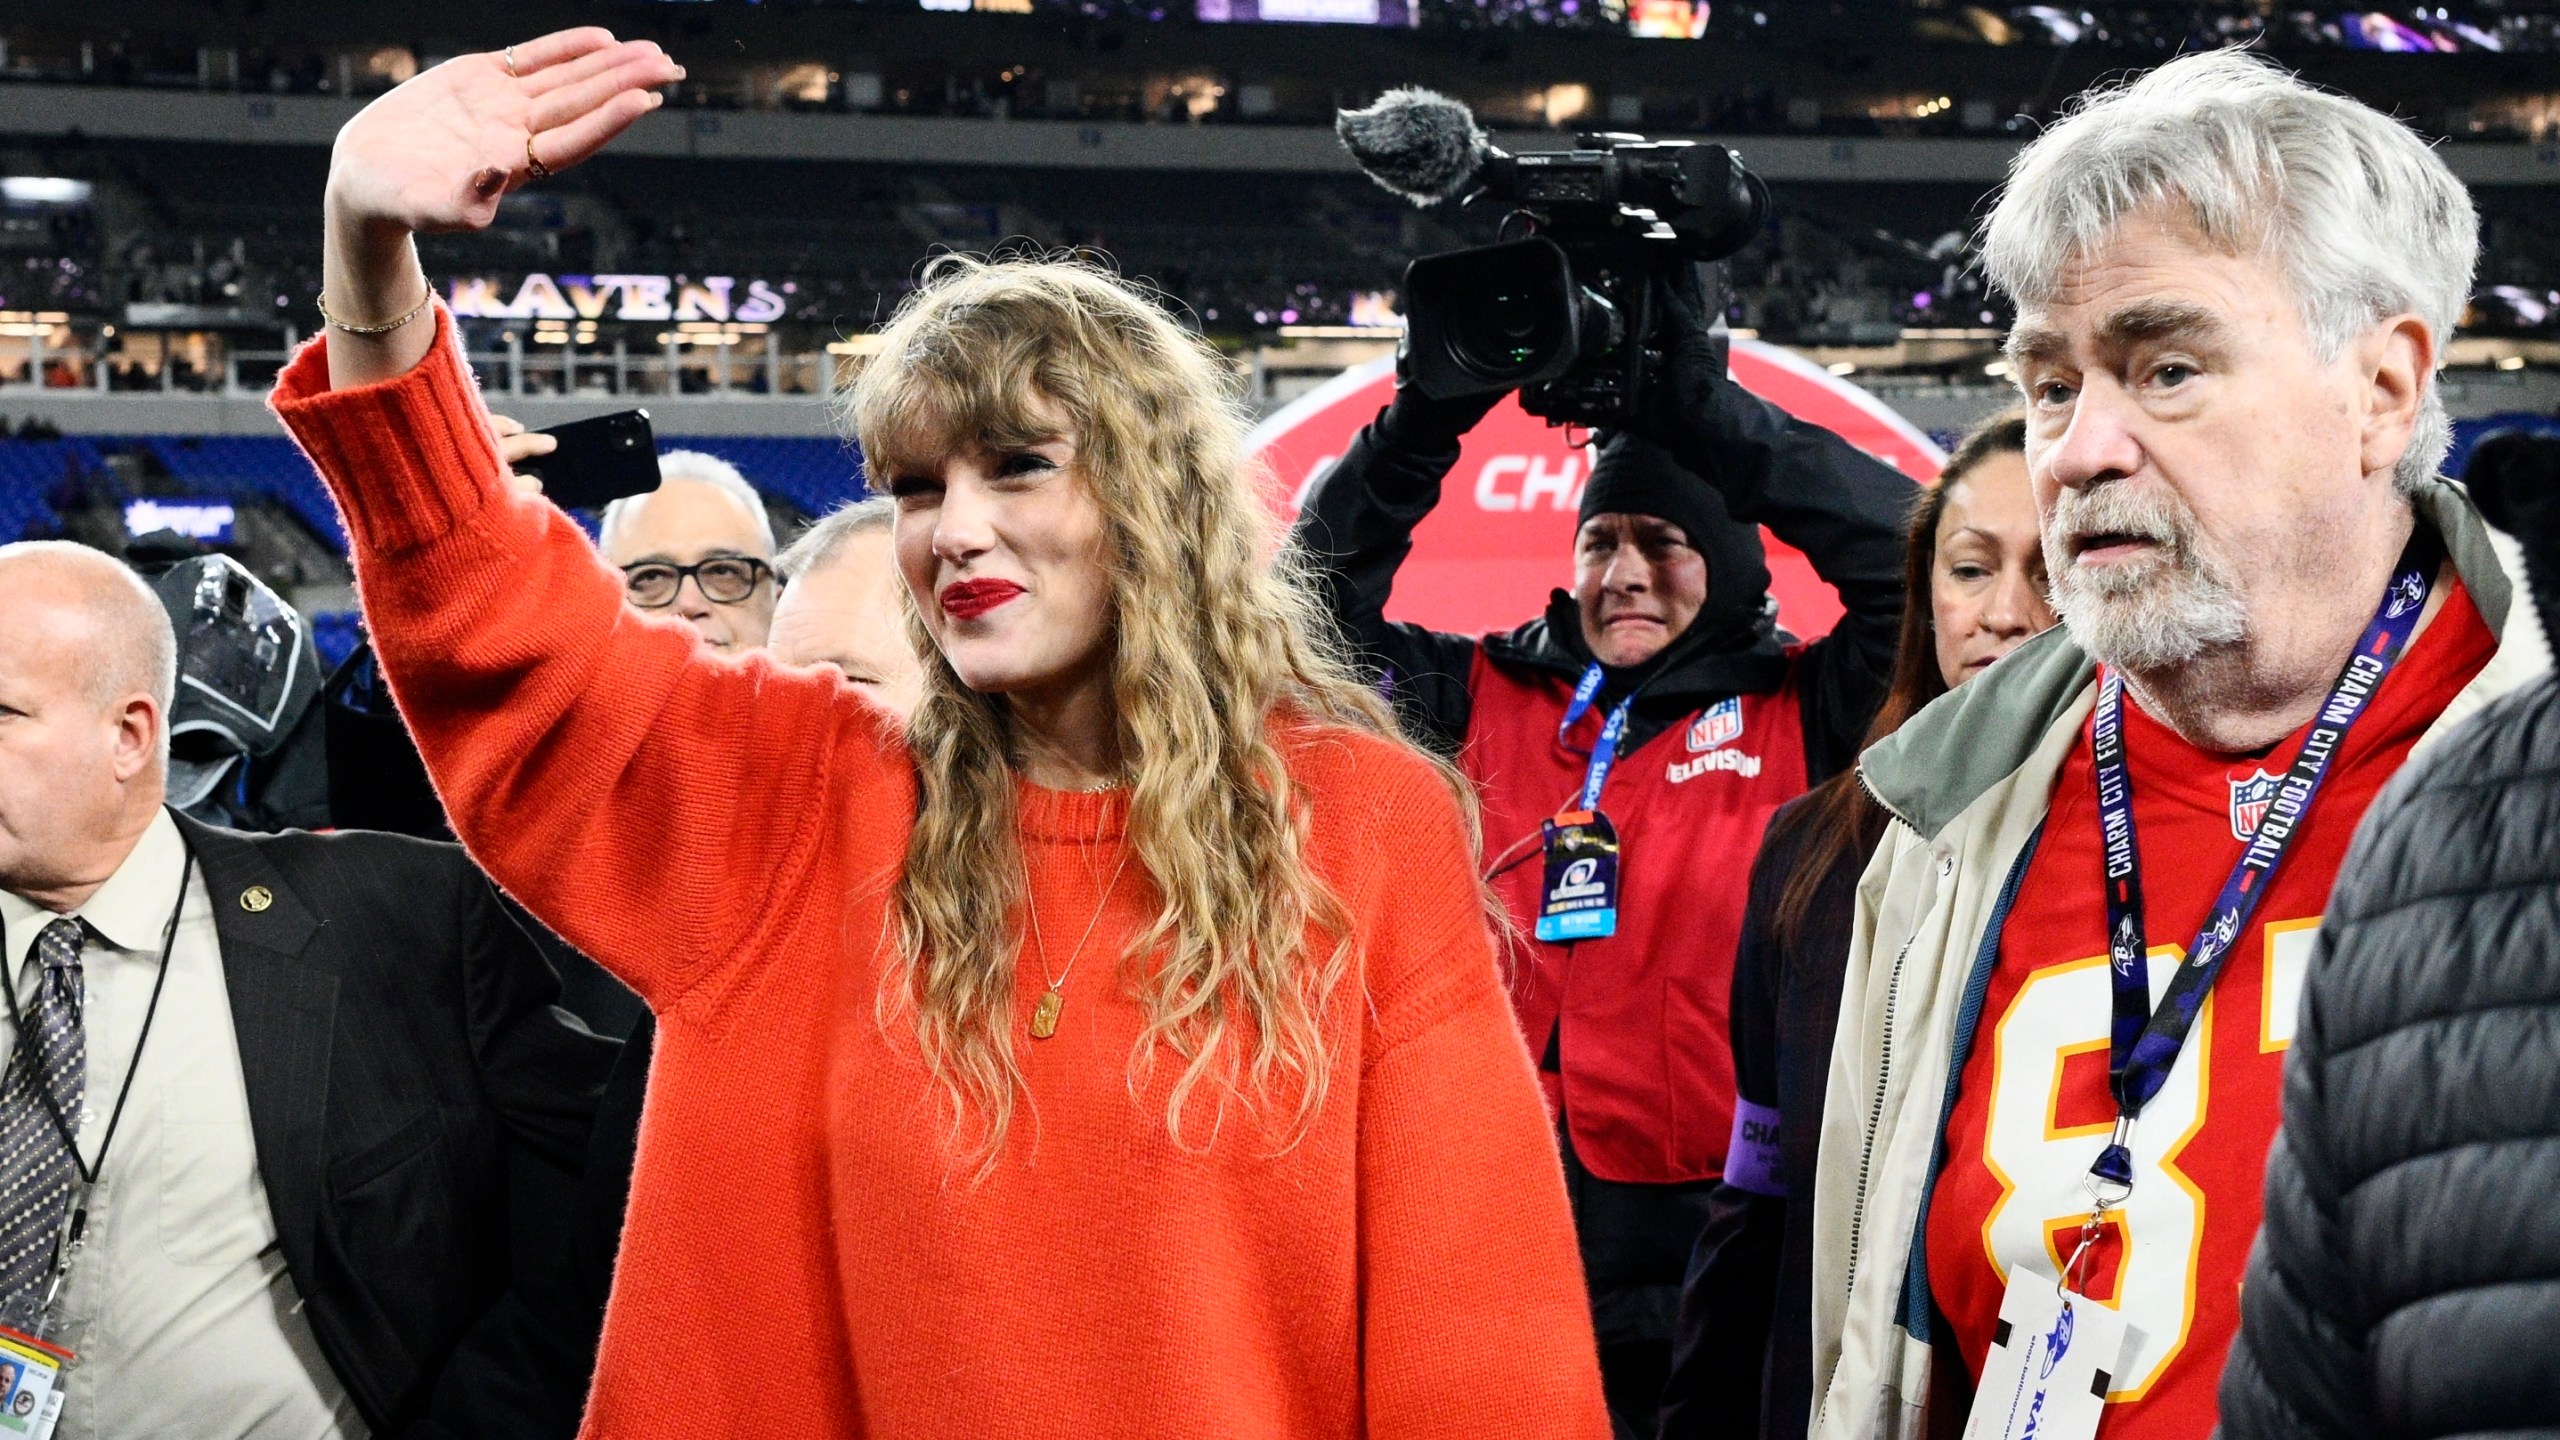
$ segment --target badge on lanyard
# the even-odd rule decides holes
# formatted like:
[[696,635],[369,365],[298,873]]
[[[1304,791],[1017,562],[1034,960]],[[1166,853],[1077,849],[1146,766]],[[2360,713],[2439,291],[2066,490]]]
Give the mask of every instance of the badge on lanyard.
[[1546,851],[1544,881],[1535,932],[1537,940],[1554,943],[1612,936],[1616,930],[1618,882],[1618,840],[1608,817],[1594,810],[1563,813],[1543,822]]
[[2021,1266],[2014,1267],[1963,1436],[1966,1440],[2087,1440],[2095,1434],[2130,1331],[2120,1314]]
[[58,1422],[63,1401],[62,1374],[74,1358],[70,1352],[0,1326],[0,1427],[34,1440],[47,1440]]
[[[1545,852],[1544,880],[1534,932],[1539,942],[1558,943],[1610,937],[1616,930],[1620,847],[1614,827],[1599,807],[1600,797],[1626,728],[1633,699],[1631,694],[1611,711],[1590,754],[1585,780],[1574,806],[1542,823]],[[1588,667],[1559,726],[1560,743],[1590,709],[1603,680],[1603,668],[1596,663]]]

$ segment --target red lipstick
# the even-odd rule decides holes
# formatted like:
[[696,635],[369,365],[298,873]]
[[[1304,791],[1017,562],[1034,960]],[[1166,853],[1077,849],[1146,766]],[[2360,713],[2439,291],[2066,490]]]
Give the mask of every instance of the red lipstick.
[[1010,580],[987,578],[959,581],[945,587],[938,593],[938,600],[945,613],[954,619],[964,621],[975,619],[1026,593],[1025,587]]

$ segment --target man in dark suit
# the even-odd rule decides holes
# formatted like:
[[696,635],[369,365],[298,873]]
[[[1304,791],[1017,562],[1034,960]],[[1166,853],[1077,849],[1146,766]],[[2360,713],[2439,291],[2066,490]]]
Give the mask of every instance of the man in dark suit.
[[14,607],[0,640],[0,984],[9,1003],[0,1052],[0,1322],[80,1355],[65,1373],[60,1437],[396,1435],[416,1424],[457,1343],[510,1283],[511,1176],[528,1164],[578,1171],[616,1048],[556,1011],[557,979],[489,885],[454,847],[374,834],[248,836],[177,818],[163,806],[177,643],[159,601],[120,564],[74,545],[0,545],[0,587]]

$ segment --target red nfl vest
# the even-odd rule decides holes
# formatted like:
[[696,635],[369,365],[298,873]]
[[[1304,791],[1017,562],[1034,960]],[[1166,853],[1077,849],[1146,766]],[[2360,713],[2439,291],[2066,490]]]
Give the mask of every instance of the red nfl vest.
[[[1510,672],[1491,663],[1479,646],[1470,674],[1471,721],[1458,764],[1480,794],[1486,860],[1512,925],[1506,957],[1515,1014],[1540,1068],[1551,1111],[1562,1113],[1581,1164],[1603,1179],[1644,1184],[1708,1180],[1720,1176],[1731,1128],[1735,1086],[1728,1025],[1731,979],[1753,860],[1772,812],[1808,788],[1801,715],[1793,674],[1772,693],[1730,696],[1688,716],[1618,761],[1600,801],[1620,840],[1618,927],[1610,938],[1554,945],[1532,939],[1544,869],[1540,824],[1576,800],[1605,717],[1595,706],[1565,738],[1557,734],[1574,686],[1562,676]],[[1553,1034],[1561,1072],[1543,1068]]]

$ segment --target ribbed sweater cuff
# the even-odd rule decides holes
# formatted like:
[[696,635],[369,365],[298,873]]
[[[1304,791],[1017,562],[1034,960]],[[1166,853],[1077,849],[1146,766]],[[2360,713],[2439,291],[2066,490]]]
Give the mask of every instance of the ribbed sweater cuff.
[[279,376],[269,405],[316,466],[334,496],[357,549],[374,554],[396,554],[424,547],[464,527],[486,506],[507,496],[505,471],[473,376],[467,367],[451,315],[440,300],[432,306],[436,335],[429,353],[408,372],[387,381],[344,389],[330,389],[326,332],[307,341]]

